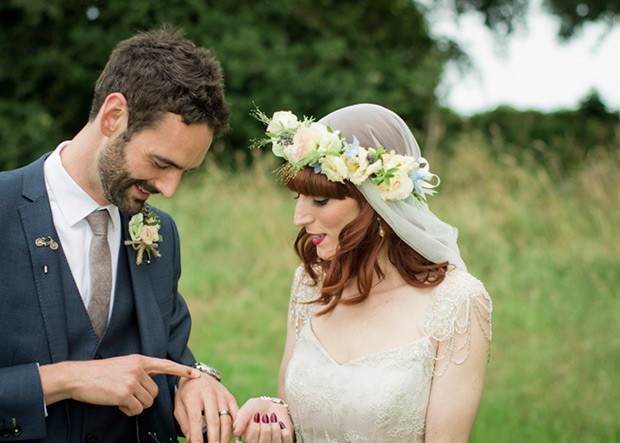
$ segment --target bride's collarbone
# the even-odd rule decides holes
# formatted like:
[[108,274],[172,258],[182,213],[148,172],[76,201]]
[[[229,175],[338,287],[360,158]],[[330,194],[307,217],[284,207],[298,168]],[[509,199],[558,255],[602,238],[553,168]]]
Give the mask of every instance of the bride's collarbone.
[[417,297],[412,294],[391,294],[385,297],[370,297],[363,302],[353,305],[344,305],[340,304],[333,310],[326,314],[319,316],[315,316],[310,320],[313,333],[330,355],[338,362],[346,362],[368,355],[399,347],[423,338],[419,326],[430,303],[431,292],[424,290],[416,292]]

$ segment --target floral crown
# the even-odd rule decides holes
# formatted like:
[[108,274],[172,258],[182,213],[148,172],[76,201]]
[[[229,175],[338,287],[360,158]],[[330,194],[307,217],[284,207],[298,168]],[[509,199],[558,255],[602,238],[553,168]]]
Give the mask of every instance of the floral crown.
[[412,196],[421,202],[426,202],[426,196],[437,192],[433,189],[439,185],[439,177],[429,171],[429,164],[423,157],[416,158],[397,154],[393,151],[388,152],[384,147],[366,148],[360,146],[356,137],[350,145],[338,131],[334,131],[328,126],[316,122],[310,117],[305,117],[300,121],[291,111],[279,111],[274,113],[271,119],[257,108],[250,113],[267,126],[266,133],[267,139],[254,140],[251,148],[260,147],[271,143],[273,153],[287,161],[286,170],[294,173],[308,166],[314,169],[314,172],[324,174],[329,181],[342,183],[347,180],[358,186],[367,180],[371,180],[383,200],[390,201],[404,200]]

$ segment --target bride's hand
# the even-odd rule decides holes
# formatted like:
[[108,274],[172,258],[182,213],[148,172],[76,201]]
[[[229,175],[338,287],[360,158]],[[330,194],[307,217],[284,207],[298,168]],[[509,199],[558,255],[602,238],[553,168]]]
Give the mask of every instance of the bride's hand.
[[242,436],[245,443],[293,443],[293,427],[289,417],[287,407],[283,405],[275,403],[269,400],[258,398],[252,398],[246,402],[238,412],[235,420],[233,424],[233,435],[237,442]]

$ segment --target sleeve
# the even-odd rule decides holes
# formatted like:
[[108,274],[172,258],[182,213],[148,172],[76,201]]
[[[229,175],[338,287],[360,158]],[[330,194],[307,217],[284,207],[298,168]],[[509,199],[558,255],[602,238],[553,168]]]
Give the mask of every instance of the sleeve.
[[492,301],[483,284],[472,275],[462,272],[457,272],[452,275],[448,275],[444,281],[438,288],[434,299],[422,322],[421,327],[423,334],[438,342],[445,342],[444,351],[437,355],[434,372],[437,375],[442,375],[451,363],[459,365],[463,363],[469,355],[472,336],[472,328],[480,328],[485,338],[490,342],[492,337]]
[[[172,295],[173,299],[167,350],[167,358],[180,363],[188,365],[194,364],[196,360],[188,346],[188,342],[191,329],[191,319],[189,310],[184,299],[178,291],[178,284],[181,274],[180,247],[180,242],[177,229],[173,221],[170,219],[171,227],[171,239],[174,243],[173,252],[173,274],[174,278],[173,291]],[[176,376],[169,376],[168,378],[172,393],[175,391]]]
[[[16,198],[21,195],[24,177],[28,174],[32,174],[35,168],[42,167],[42,160],[36,165],[31,165],[28,169],[0,172],[0,225],[2,233],[0,259],[0,280],[2,284],[0,291],[0,297],[2,304],[0,318],[0,389],[0,441],[37,440],[46,438],[45,405],[38,366],[35,361],[17,365],[10,351],[9,338],[5,332],[11,329],[25,336],[40,323],[21,323],[11,316],[14,311],[27,312],[24,305],[12,302],[19,293],[14,290],[13,284],[21,280],[30,265],[30,255],[22,240],[23,232],[17,209],[20,204]],[[26,278],[21,291],[34,291],[34,279]],[[40,349],[29,348],[33,361],[41,357]],[[39,336],[39,330],[35,330],[35,335]]]
[[19,440],[31,440],[45,438],[46,434],[45,411],[45,406],[37,363],[31,363],[23,365],[3,368],[0,369],[0,441]]

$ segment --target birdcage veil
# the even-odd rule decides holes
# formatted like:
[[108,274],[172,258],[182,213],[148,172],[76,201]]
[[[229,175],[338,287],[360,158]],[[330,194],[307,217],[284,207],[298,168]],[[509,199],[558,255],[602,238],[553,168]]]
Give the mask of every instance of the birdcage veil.
[[[457,243],[458,230],[435,216],[426,205],[411,197],[405,200],[393,201],[386,201],[379,194],[376,187],[367,179],[358,188],[369,203],[401,239],[427,259],[435,263],[447,262],[465,271],[466,267],[460,255]],[[357,138],[360,146],[376,148],[381,146],[389,151],[394,150],[398,154],[421,158],[421,152],[415,137],[405,122],[394,112],[384,107],[373,104],[357,104],[334,111],[322,118],[319,122],[341,132],[346,141],[353,144],[353,137]]]

